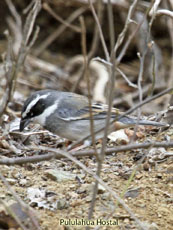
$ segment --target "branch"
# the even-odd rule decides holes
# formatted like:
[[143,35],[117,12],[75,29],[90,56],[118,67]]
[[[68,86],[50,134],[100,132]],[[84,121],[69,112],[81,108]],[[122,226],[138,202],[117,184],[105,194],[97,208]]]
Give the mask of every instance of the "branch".
[[160,10],[158,10],[156,14],[156,16],[162,16],[163,15],[168,16],[172,18],[173,18],[173,11],[168,10],[164,9]]
[[[34,53],[35,56],[39,56],[48,46],[64,32],[67,27],[67,25],[63,24],[59,26],[57,30],[56,30],[45,39],[38,47]],[[88,9],[86,7],[82,7],[80,8],[75,11],[67,18],[66,23],[70,24],[71,23],[75,20]]]
[[[53,159],[53,158],[57,159],[61,159],[65,157],[60,153],[62,152],[55,149],[53,150],[56,151],[56,154],[52,153],[50,153],[42,155],[27,157],[23,157],[9,158],[5,157],[4,159],[0,159],[0,165],[20,165],[30,163],[35,163],[43,161],[47,161]],[[123,152],[136,149],[147,149],[151,147],[158,147],[156,148],[163,147],[167,148],[169,147],[173,147],[173,141],[168,142],[166,141],[162,142],[148,142],[131,144],[124,146],[125,145],[115,147],[113,148],[108,148],[105,150],[105,154],[107,155],[111,155],[113,153]],[[77,157],[90,157],[95,156],[95,151],[93,150],[81,150],[83,151],[71,152],[72,156]],[[35,147],[30,146],[26,149],[29,150],[35,150]],[[40,147],[36,149],[38,150],[41,150],[46,147],[39,146]]]
[[[33,38],[31,42],[29,44],[29,40],[31,35],[33,31],[33,27],[35,23],[36,17],[38,13],[41,8],[41,4],[40,0],[36,0],[32,8],[27,17],[26,22],[24,26],[23,33],[23,38],[21,41],[19,50],[17,56],[16,61],[12,54],[13,50],[12,45],[12,39],[7,32],[8,46],[7,53],[5,63],[5,72],[7,80],[6,91],[3,96],[3,97],[0,102],[0,117],[4,112],[6,108],[8,103],[12,98],[14,91],[18,74],[22,67],[25,60],[25,58],[28,52],[36,38],[36,36],[33,36]],[[11,0],[6,0],[6,2],[13,15],[16,20],[16,25],[20,31],[21,29],[21,23],[20,18]]]

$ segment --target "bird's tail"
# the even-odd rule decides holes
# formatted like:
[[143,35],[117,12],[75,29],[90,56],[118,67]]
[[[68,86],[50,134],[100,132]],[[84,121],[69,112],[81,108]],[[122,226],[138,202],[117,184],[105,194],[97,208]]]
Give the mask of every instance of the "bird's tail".
[[118,120],[118,121],[130,126],[131,125],[137,125],[135,124],[144,125],[152,126],[163,127],[169,127],[169,124],[162,122],[158,122],[154,121],[144,120],[142,119],[138,121],[138,119],[136,118],[131,117],[127,116],[125,116],[119,119]]

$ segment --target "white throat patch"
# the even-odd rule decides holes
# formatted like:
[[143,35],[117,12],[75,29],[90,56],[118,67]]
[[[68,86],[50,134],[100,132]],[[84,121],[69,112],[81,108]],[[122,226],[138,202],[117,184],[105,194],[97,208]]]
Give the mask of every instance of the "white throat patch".
[[37,95],[35,99],[30,102],[26,108],[26,109],[22,114],[22,118],[25,118],[26,116],[34,105],[41,99],[47,98],[50,94],[51,93],[48,93],[44,95]]

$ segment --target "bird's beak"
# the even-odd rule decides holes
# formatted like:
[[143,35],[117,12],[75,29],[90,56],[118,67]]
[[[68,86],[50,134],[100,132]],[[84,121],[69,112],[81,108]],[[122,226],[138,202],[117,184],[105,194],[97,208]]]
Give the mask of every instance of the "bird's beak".
[[20,132],[24,130],[25,127],[30,123],[31,119],[21,119],[20,124]]

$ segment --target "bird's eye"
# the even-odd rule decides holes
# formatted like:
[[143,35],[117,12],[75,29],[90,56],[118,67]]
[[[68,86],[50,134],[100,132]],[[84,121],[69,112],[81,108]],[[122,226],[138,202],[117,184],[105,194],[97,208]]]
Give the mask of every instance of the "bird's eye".
[[25,116],[24,118],[23,116],[23,119],[34,118],[32,117],[38,116],[43,113],[46,108],[46,103],[44,99],[40,99],[35,105],[33,105],[27,113],[26,115],[24,112]]
[[25,119],[31,118],[35,115],[34,114],[33,112],[28,112],[25,117],[22,118]]
[[42,112],[43,114],[44,109],[45,111],[46,105],[45,103],[42,99],[38,101],[32,108],[30,112],[30,117],[32,117],[40,115]]

